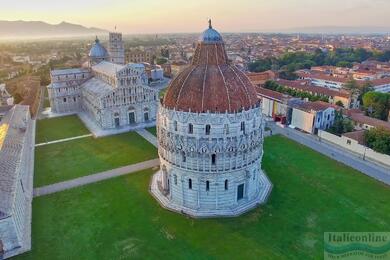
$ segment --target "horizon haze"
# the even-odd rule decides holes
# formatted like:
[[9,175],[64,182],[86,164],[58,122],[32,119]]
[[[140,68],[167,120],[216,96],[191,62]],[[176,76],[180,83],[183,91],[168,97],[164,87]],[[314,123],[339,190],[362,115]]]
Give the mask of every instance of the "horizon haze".
[[46,0],[35,1],[25,0],[13,1],[5,0],[0,11],[1,20],[15,21],[19,20],[30,21],[41,21],[52,24],[58,24],[64,21],[89,27],[94,27],[112,31],[116,26],[118,31],[128,34],[171,33],[192,33],[204,28],[208,18],[212,18],[214,26],[222,32],[285,32],[295,28],[316,27],[363,27],[389,28],[390,22],[390,17],[387,12],[390,8],[390,2],[385,0],[348,0],[342,1],[330,0],[326,1],[294,0],[276,0],[271,2],[263,0],[243,0],[239,2],[230,0],[209,2],[205,0],[201,0],[194,2],[183,2],[178,0],[158,1],[154,0],[134,1],[129,2],[124,0],[111,1],[107,0],[87,0],[83,1],[69,0],[65,2],[61,2]]

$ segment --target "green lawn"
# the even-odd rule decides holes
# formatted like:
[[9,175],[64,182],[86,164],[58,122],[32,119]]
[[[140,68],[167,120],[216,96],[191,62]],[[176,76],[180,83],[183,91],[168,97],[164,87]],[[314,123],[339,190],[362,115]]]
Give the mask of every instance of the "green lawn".
[[390,197],[390,189],[386,186],[298,144],[280,136],[266,138],[265,144],[264,167],[274,185],[269,202],[265,205],[237,218],[223,219],[194,220],[162,209],[147,191],[152,171],[148,170],[142,172],[34,199],[33,206],[32,246],[33,251],[16,259],[126,259],[130,258],[165,259],[323,259],[323,231],[390,231],[390,205],[388,201]]
[[156,127],[151,127],[149,128],[145,129],[154,135],[157,136],[156,129]]
[[37,122],[36,143],[40,143],[62,139],[67,138],[88,134],[90,133],[79,118],[75,115],[68,116],[55,118],[38,120]]
[[153,159],[158,157],[156,148],[135,132],[131,132],[123,134],[100,138],[89,137],[65,142],[36,147],[35,152],[35,163],[34,186],[38,187],[91,174],[147,160]]

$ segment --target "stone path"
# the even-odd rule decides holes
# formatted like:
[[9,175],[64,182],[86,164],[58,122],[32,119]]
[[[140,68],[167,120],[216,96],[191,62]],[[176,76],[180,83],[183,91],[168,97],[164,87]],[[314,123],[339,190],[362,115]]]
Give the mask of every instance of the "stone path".
[[157,140],[156,136],[155,136],[151,133],[145,129],[142,129],[135,131],[145,139],[156,147],[157,147]]
[[85,134],[87,135],[83,135],[69,138],[61,139],[53,141],[51,141],[43,143],[36,144],[35,147],[37,147],[51,144],[64,142],[78,139],[94,136],[91,134]]
[[66,190],[73,188],[82,186],[101,181],[125,175],[154,167],[159,166],[159,159],[155,159],[146,161],[139,163],[126,166],[94,174],[74,179],[45,186],[34,189],[33,194],[34,197],[37,197],[46,195]]
[[289,138],[314,150],[333,159],[351,167],[367,175],[388,185],[390,185],[390,169],[381,166],[366,160],[364,160],[354,154],[329,143],[321,142],[316,138],[318,137],[312,135],[303,133],[294,129],[288,128],[282,128],[274,124],[276,123],[266,123],[272,129],[274,134],[281,134]]

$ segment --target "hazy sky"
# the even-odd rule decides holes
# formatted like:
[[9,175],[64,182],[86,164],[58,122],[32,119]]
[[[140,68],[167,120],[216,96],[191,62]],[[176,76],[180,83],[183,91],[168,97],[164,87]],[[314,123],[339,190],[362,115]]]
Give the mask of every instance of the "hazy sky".
[[269,31],[288,28],[329,25],[348,26],[370,25],[377,26],[390,26],[390,0],[213,0],[94,0],[0,0],[0,20],[39,20],[51,23],[57,23],[64,21],[111,30],[117,25],[119,31],[126,33],[154,33],[177,32],[198,32],[204,29],[207,23],[207,18],[211,17],[214,25],[218,30],[226,32],[247,31]]

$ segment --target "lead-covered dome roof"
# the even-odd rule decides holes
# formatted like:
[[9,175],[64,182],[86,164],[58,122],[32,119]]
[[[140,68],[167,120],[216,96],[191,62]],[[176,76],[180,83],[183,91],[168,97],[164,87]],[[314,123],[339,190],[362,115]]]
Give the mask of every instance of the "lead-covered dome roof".
[[209,22],[209,28],[204,31],[201,35],[199,41],[205,43],[219,43],[223,42],[222,37],[219,32],[212,28],[211,21],[210,19]]
[[99,38],[98,40],[97,36],[95,42],[89,52],[89,57],[94,58],[104,58],[108,57],[108,53],[104,46],[100,43]]
[[[258,104],[258,101],[255,88],[245,74],[229,62],[225,49],[223,40],[219,33],[211,28],[211,21],[208,29],[202,34],[201,39],[198,43],[195,51],[191,65],[178,74],[176,78],[170,84],[162,102],[164,107],[181,111],[188,111],[202,113],[209,111],[215,113],[236,112],[254,107]],[[216,34],[212,31],[210,29],[214,30]]]

